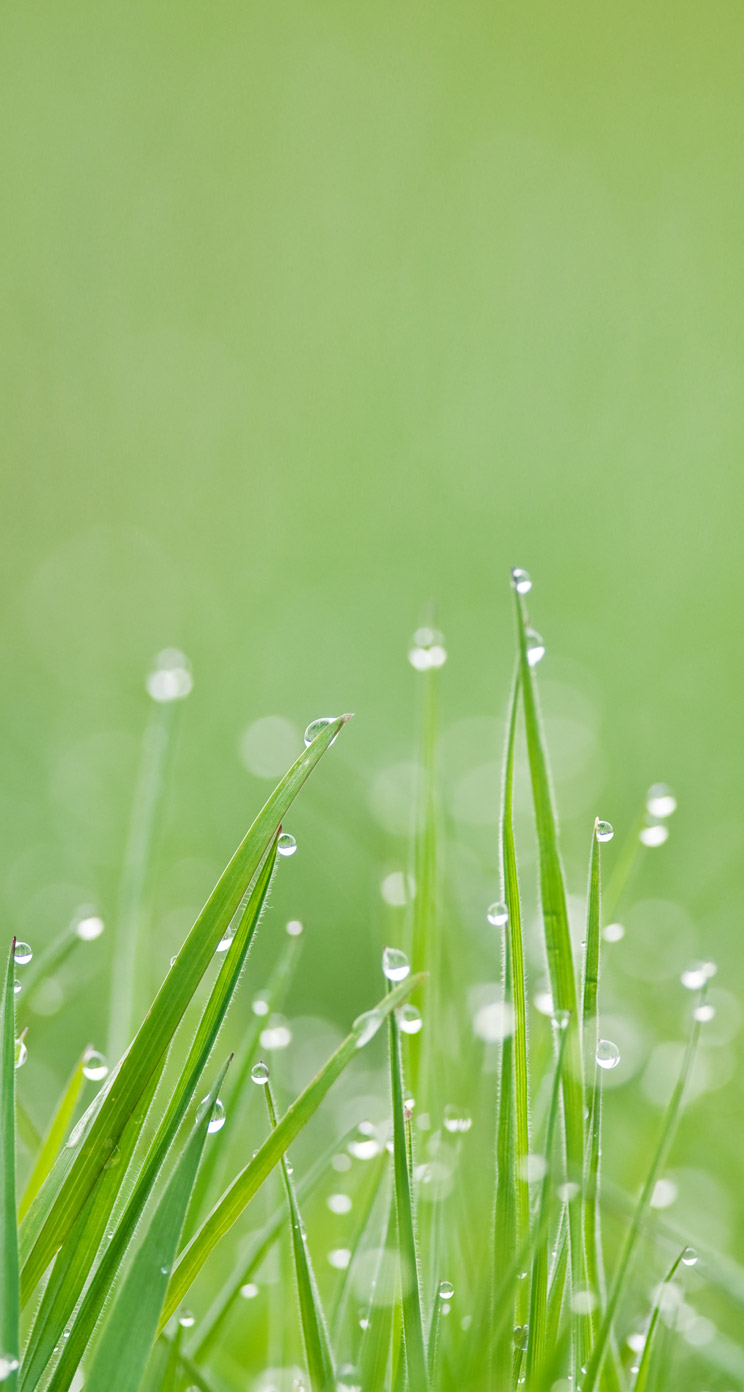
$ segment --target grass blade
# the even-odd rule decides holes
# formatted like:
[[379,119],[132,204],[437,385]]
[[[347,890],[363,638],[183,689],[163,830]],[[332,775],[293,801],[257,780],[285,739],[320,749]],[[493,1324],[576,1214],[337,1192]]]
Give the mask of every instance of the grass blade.
[[360,1360],[363,1389],[371,1389],[386,1386],[386,1372],[391,1359],[395,1306],[395,1289],[398,1277],[396,1268],[390,1258],[397,1244],[397,1223],[394,1191],[391,1185],[388,1199],[383,1241],[379,1254],[371,1289],[360,1353]]
[[[315,1276],[310,1258],[296,1194],[285,1152],[281,1158],[281,1167],[290,1218],[290,1232],[299,1301],[302,1332],[312,1392],[333,1392],[335,1385],[334,1361],[328,1331],[322,1309]],[[267,1106],[272,1130],[277,1126],[276,1108],[269,1079],[265,1086]]]
[[19,1322],[19,1263],[16,1216],[15,1141],[15,1045],[14,958],[16,941],[13,937],[8,957],[0,1002],[0,1375],[11,1392],[16,1390],[20,1345]]
[[166,1301],[161,1327],[179,1305],[213,1249],[234,1224],[282,1155],[317,1109],[330,1088],[360,1048],[364,1046],[382,1024],[386,1015],[400,1005],[422,980],[414,975],[392,991],[371,1011],[360,1017],[349,1034],[291,1106],[249,1163],[238,1175],[222,1196],[198,1231],[181,1254],[174,1270]]
[[61,1098],[42,1143],[19,1206],[18,1220],[23,1218],[52,1168],[61,1148],[84,1084],[83,1068],[87,1052],[87,1049],[78,1061],[63,1091]]
[[638,1371],[633,1386],[633,1392],[645,1392],[648,1386],[652,1355],[654,1351],[656,1331],[664,1301],[665,1294],[685,1255],[687,1248],[683,1248],[667,1272],[661,1285],[658,1290],[638,1367]]
[[[540,1241],[536,1246],[532,1267],[526,1376],[528,1385],[532,1385],[545,1359],[547,1350],[548,1282],[548,1252],[546,1242]],[[558,1115],[562,1073],[566,1046],[567,1032],[567,1028],[561,1029],[546,1131],[545,1154],[547,1169],[542,1180],[537,1223],[538,1230],[547,1232],[549,1227],[551,1197],[554,1183],[553,1158],[554,1137]]]
[[117,1145],[123,1129],[161,1063],[183,1015],[212,959],[217,945],[265,855],[293,799],[329,745],[347,722],[345,716],[325,727],[294,764],[268,800],[235,853],[185,941],[137,1035],[117,1072],[117,1087],[110,1089],[71,1166],[51,1173],[27,1215],[22,1228],[22,1297],[27,1299],[57,1249],[73,1225],[106,1162]]
[[156,1334],[170,1269],[175,1258],[183,1223],[206,1137],[213,1107],[226,1069],[225,1064],[214,1085],[180,1157],[178,1163],[148,1226],[143,1240],[108,1312],[85,1383],[86,1392],[138,1392]]
[[414,1228],[413,1200],[407,1143],[401,1041],[399,1024],[395,1013],[391,1011],[389,1021],[391,1090],[392,1094],[394,1184],[398,1237],[405,1354],[409,1392],[425,1392],[428,1387],[428,1377],[419,1273]]

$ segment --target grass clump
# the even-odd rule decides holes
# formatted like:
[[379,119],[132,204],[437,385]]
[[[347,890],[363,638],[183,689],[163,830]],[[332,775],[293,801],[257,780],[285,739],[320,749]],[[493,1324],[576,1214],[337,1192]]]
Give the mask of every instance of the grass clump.
[[[0,1149],[0,1382],[23,1392],[117,1392],[239,1389],[389,1392],[662,1392],[685,1385],[689,1358],[672,1315],[683,1299],[679,1277],[695,1260],[687,1244],[669,1261],[658,1256],[649,1217],[654,1190],[668,1158],[706,1012],[707,968],[700,969],[686,1053],[635,1200],[614,1193],[612,1242],[602,1240],[608,1187],[602,1167],[603,1077],[617,1060],[617,1047],[601,1033],[602,849],[613,829],[597,819],[590,827],[586,924],[580,952],[573,945],[535,671],[545,648],[527,620],[528,575],[515,571],[517,661],[509,702],[500,816],[498,896],[486,913],[489,935],[477,973],[483,978],[494,939],[501,944],[501,993],[475,1031],[466,1000],[468,982],[447,921],[446,846],[438,787],[438,685],[445,647],[434,629],[418,630],[410,656],[421,683],[421,773],[410,862],[416,886],[401,947],[384,951],[376,1005],[359,1017],[304,1088],[286,1106],[259,1046],[296,968],[300,946],[295,923],[235,1060],[220,1046],[225,1018],[251,969],[248,956],[282,856],[294,848],[281,825],[297,793],[347,723],[347,717],[313,722],[303,751],[254,821],[176,956],[139,1028],[133,1028],[141,894],[157,806],[152,758],[144,760],[136,822],[125,860],[122,919],[115,945],[110,1036],[124,1051],[81,1117],[76,1116],[85,1081],[102,1077],[99,1058],[83,1052],[41,1137],[15,1090],[27,1047],[16,1018],[15,963],[25,956],[11,943],[0,1006],[2,1145]],[[531,1020],[523,900],[515,834],[517,748],[523,726],[536,835],[541,933],[550,984],[551,1038]],[[363,1051],[388,1070],[388,1117],[337,1133],[322,1104]],[[648,1238],[646,1260],[658,1268],[655,1296],[636,1280],[634,1258]],[[220,1136],[226,1116],[244,1157],[231,1176]],[[618,859],[611,886],[614,909],[634,864],[627,849]],[[345,1240],[323,1255],[329,1227],[351,1211]],[[47,970],[76,946],[70,932],[46,954]],[[164,768],[169,719],[158,719],[157,768]],[[306,1139],[309,1159],[296,1173],[287,1151]]]

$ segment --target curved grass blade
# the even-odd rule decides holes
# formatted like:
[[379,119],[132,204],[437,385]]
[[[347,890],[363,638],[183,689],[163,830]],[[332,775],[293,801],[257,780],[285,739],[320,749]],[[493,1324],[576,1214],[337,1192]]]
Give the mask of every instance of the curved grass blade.
[[[334,1361],[327,1327],[321,1304],[316,1280],[307,1246],[305,1232],[285,1152],[281,1158],[281,1169],[290,1217],[290,1231],[299,1301],[302,1332],[312,1392],[333,1392],[335,1385]],[[265,1091],[270,1122],[273,1130],[277,1127],[276,1110],[270,1080],[266,1080]]]
[[49,1392],[65,1392],[95,1327],[98,1317],[134,1236],[140,1218],[156,1183],[215,1043],[237,985],[268,894],[276,858],[276,840],[272,846],[246,904],[231,947],[226,955],[201,1018],[185,1064],[132,1192],[83,1298],[50,1385]]
[[238,1175],[222,1196],[198,1231],[180,1255],[169,1287],[161,1327],[178,1306],[211,1252],[240,1216],[278,1160],[317,1109],[330,1088],[360,1048],[364,1046],[382,1024],[386,1015],[398,1007],[421,982],[421,976],[413,976],[391,991],[373,1010],[360,1017],[350,1033],[291,1106],[249,1163]]
[[9,1392],[16,1392],[20,1351],[19,1312],[19,1264],[16,1215],[15,1140],[15,1043],[14,958],[16,941],[12,938],[0,1000],[0,1366]]
[[428,1376],[418,1264],[414,1228],[413,1200],[407,1143],[401,1041],[399,1024],[395,1013],[391,1011],[389,1017],[390,1066],[393,1121],[393,1144],[394,1184],[396,1207],[406,1368],[409,1392],[425,1392],[428,1387]]
[[72,1227],[100,1173],[115,1148],[127,1122],[162,1060],[184,1013],[214,955],[214,951],[260,865],[294,797],[349,717],[344,716],[322,730],[275,789],[239,846],[181,948],[136,1037],[117,1070],[117,1088],[110,1088],[71,1166],[53,1170],[25,1218],[22,1228],[22,1299],[29,1297],[54,1253]]
[[664,1296],[682,1261],[687,1249],[683,1248],[667,1272],[657,1294],[638,1366],[638,1371],[633,1386],[633,1392],[647,1392],[652,1357],[655,1345],[655,1334],[663,1306]]
[[87,1049],[78,1061],[69,1078],[43,1140],[39,1152],[19,1206],[19,1221],[23,1218],[52,1168],[61,1148],[84,1084],[83,1068],[87,1052]]
[[228,1064],[222,1069],[204,1105],[127,1273],[114,1297],[104,1323],[85,1382],[86,1392],[138,1392],[156,1334],[170,1269],[175,1258],[185,1215],[206,1137],[212,1112]]
[[594,1392],[610,1338],[613,1320],[624,1286],[637,1241],[643,1226],[657,1178],[666,1161],[672,1143],[700,1034],[700,1023],[694,1011],[692,1027],[682,1066],[664,1117],[656,1150],[646,1176],[618,1261],[602,1321],[591,1351],[581,1392]]
[[[547,1351],[548,1287],[548,1254],[546,1242],[540,1241],[536,1246],[532,1267],[526,1376],[528,1385],[532,1385],[544,1361]],[[552,1087],[546,1132],[545,1153],[547,1168],[542,1180],[537,1223],[538,1230],[547,1232],[549,1228],[551,1197],[554,1179],[552,1158],[555,1132],[559,1109],[559,1102],[567,1035],[567,1028],[560,1030],[560,1037]]]

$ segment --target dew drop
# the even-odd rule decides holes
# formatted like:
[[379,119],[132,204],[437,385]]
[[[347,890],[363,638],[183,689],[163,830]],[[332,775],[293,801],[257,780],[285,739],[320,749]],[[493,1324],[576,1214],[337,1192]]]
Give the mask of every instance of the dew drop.
[[291,856],[296,852],[297,846],[296,838],[288,833],[281,833],[277,842],[277,848],[278,854],[287,857]]
[[612,923],[605,926],[602,933],[603,939],[608,942],[617,942],[623,939],[625,933],[625,929],[623,925],[619,923]]
[[577,1314],[584,1315],[588,1315],[597,1307],[598,1301],[596,1294],[590,1287],[580,1287],[573,1292],[570,1301],[571,1309]]
[[251,1072],[251,1079],[258,1085],[267,1085],[269,1078],[269,1070],[267,1065],[263,1062],[259,1062],[252,1067]]
[[326,1200],[327,1206],[332,1213],[337,1214],[346,1214],[352,1209],[352,1200],[349,1195],[342,1193],[335,1193],[328,1196]]
[[536,666],[543,658],[546,650],[544,641],[540,635],[532,628],[526,629],[526,651],[527,661],[530,667]]
[[451,1134],[459,1134],[468,1132],[471,1128],[472,1124],[472,1119],[470,1115],[461,1108],[449,1103],[444,1109],[443,1118],[444,1129]]
[[400,949],[385,946],[382,956],[382,967],[385,977],[392,982],[399,982],[405,979],[410,973],[410,965],[406,954]]
[[28,1056],[28,1051],[24,1039],[20,1039],[15,1041],[15,1070],[21,1067],[26,1063]]
[[83,1075],[88,1079],[92,1081],[99,1081],[103,1079],[108,1075],[109,1067],[103,1054],[98,1051],[92,1049],[87,1051],[84,1060],[82,1070]]
[[446,662],[447,654],[442,633],[435,629],[428,627],[420,627],[414,634],[409,647],[408,654],[409,663],[417,670],[421,671],[439,668]]
[[601,843],[610,841],[614,835],[614,828],[608,821],[598,820],[596,826],[596,838]]
[[24,942],[16,942],[14,953],[14,962],[18,965],[25,965],[32,960],[33,952],[29,944]]
[[595,1058],[598,1066],[604,1069],[609,1070],[614,1068],[620,1063],[620,1052],[618,1047],[614,1042],[604,1039],[598,1041]]
[[268,1051],[282,1050],[288,1047],[292,1040],[292,1032],[285,1018],[280,1014],[275,1014],[270,1016],[267,1027],[260,1032],[259,1041],[262,1048]]
[[683,1264],[689,1267],[694,1266],[698,1260],[698,1255],[696,1250],[692,1246],[687,1246],[682,1255],[682,1260]]
[[259,1288],[258,1284],[251,1282],[243,1284],[239,1289],[239,1293],[242,1298],[247,1299],[253,1299],[257,1297],[259,1293]]
[[571,1012],[565,1009],[557,1010],[552,1013],[552,1021],[557,1030],[563,1031],[567,1029],[570,1019]]
[[380,1153],[381,1148],[374,1125],[367,1121],[361,1121],[358,1126],[354,1136],[348,1143],[348,1149],[350,1154],[357,1159],[366,1160],[373,1158]]
[[514,1345],[516,1349],[523,1351],[527,1348],[528,1340],[528,1325],[516,1325],[513,1331]]
[[84,1133],[88,1115],[84,1115],[76,1124],[73,1128],[68,1139],[67,1144],[68,1148],[74,1148],[78,1143]]
[[[220,1130],[225,1125],[226,1115],[224,1105],[218,1097],[213,1104],[210,1118],[207,1128],[207,1133],[212,1134]],[[198,1107],[196,1115],[198,1121],[203,1119],[209,1100],[208,1098],[203,1098]]]
[[288,935],[292,937],[296,937],[301,936],[304,930],[302,922],[299,920],[289,920],[285,926],[285,930]]
[[574,1181],[566,1181],[557,1186],[556,1191],[558,1197],[562,1202],[571,1203],[580,1193],[580,1185]]
[[672,790],[668,785],[661,783],[655,783],[647,791],[646,805],[647,811],[652,817],[664,819],[672,815],[677,807],[677,800]]
[[0,1382],[4,1381],[10,1377],[12,1373],[16,1372],[20,1365],[19,1360],[16,1356],[5,1353],[0,1355]]
[[184,1309],[179,1312],[178,1319],[178,1324],[183,1328],[192,1328],[195,1324],[195,1316],[189,1309]]
[[[304,735],[304,742],[306,747],[310,745],[323,729],[335,722],[338,717],[321,717],[314,720],[307,726]],[[336,734],[330,742],[334,743],[338,736]]]
[[159,703],[167,703],[187,697],[192,690],[193,682],[190,663],[183,653],[173,648],[167,648],[158,653],[146,680],[146,688],[152,699]]
[[687,989],[693,991],[699,990],[716,974],[717,968],[715,964],[709,961],[694,963],[681,974],[681,984]]
[[344,1270],[349,1266],[351,1259],[351,1250],[346,1248],[331,1249],[328,1253],[328,1261],[331,1266],[339,1270]]
[[375,1035],[382,1024],[384,1016],[377,1008],[363,1013],[353,1022],[352,1029],[356,1036],[356,1047],[360,1049],[366,1045]]
[[83,941],[93,941],[102,935],[105,926],[103,920],[97,915],[91,915],[80,918],[76,923],[74,930],[78,938]]
[[230,947],[233,941],[234,941],[235,931],[228,928],[228,929],[216,946],[215,953],[220,954],[225,953]]
[[438,1297],[443,1300],[448,1300],[452,1298],[454,1294],[454,1285],[449,1281],[443,1280],[439,1282],[438,1291]]
[[657,847],[665,843],[669,835],[669,829],[662,821],[644,826],[639,833],[641,843],[647,847]]
[[22,983],[15,977],[13,984],[13,989],[14,995],[18,995],[21,991],[22,987]]
[[519,568],[513,568],[511,572],[511,578],[513,587],[518,594],[527,594],[532,589],[532,580],[530,575],[525,569]]
[[693,1014],[695,1020],[701,1023],[707,1023],[713,1020],[715,1016],[715,1007],[709,1003],[702,1003],[695,1007]]
[[542,990],[537,992],[534,997],[534,1006],[539,1013],[548,1016],[553,1016],[553,1001],[552,994],[548,991]]
[[487,920],[491,925],[502,928],[507,925],[509,918],[508,906],[504,902],[498,901],[491,904],[488,909],[486,914]]
[[419,1033],[423,1023],[420,1011],[414,1006],[410,1004],[405,1004],[398,1011],[398,1020],[401,1031],[410,1035]]

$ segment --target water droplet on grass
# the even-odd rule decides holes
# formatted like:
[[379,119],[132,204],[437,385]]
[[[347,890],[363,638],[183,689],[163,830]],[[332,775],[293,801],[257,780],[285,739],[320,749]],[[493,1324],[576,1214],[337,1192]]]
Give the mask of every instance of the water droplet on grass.
[[332,1213],[337,1214],[346,1214],[352,1209],[352,1200],[349,1195],[342,1193],[335,1193],[328,1196],[326,1200],[327,1206]]
[[[304,742],[306,747],[309,746],[321,731],[329,725],[334,723],[338,717],[333,716],[316,718],[307,727],[304,734]],[[338,735],[335,735],[330,743],[334,743]]]
[[376,1130],[373,1124],[367,1121],[361,1121],[358,1126],[355,1134],[348,1144],[349,1153],[357,1159],[367,1160],[373,1158],[380,1153],[381,1147],[377,1137]]
[[292,856],[296,852],[297,844],[295,837],[288,833],[281,833],[277,842],[277,853],[286,857]]
[[270,1016],[267,1028],[261,1031],[259,1041],[262,1048],[271,1051],[281,1050],[288,1047],[292,1040],[292,1032],[285,1018],[280,1013]]
[[28,1051],[24,1040],[20,1039],[15,1042],[15,1069],[22,1067],[26,1062],[28,1057]]
[[353,1023],[352,1029],[356,1035],[356,1048],[362,1048],[374,1037],[382,1024],[384,1016],[379,1010],[375,1009],[362,1013]]
[[5,1353],[0,1355],[0,1382],[8,1379],[19,1368],[20,1364],[19,1360],[16,1356]]
[[302,922],[299,920],[289,920],[285,926],[285,930],[288,936],[296,937],[301,936],[304,930]]
[[19,965],[25,965],[32,960],[33,954],[32,949],[28,943],[22,942],[16,942],[14,953],[14,962]]
[[639,833],[641,843],[649,848],[657,847],[665,843],[669,835],[669,829],[662,821],[644,826]]
[[269,1077],[269,1070],[267,1066],[264,1062],[259,1062],[252,1067],[251,1072],[251,1079],[258,1085],[264,1085],[268,1083]]
[[488,922],[494,926],[502,928],[507,925],[509,918],[509,913],[506,903],[499,901],[490,905],[487,911],[486,917]]
[[15,978],[13,984],[13,991],[14,995],[18,995],[22,989],[22,984],[18,978]]
[[523,1351],[527,1348],[528,1342],[529,1327],[526,1323],[525,1325],[515,1325],[513,1332],[514,1345],[516,1349]]
[[618,1047],[614,1042],[601,1038],[598,1042],[596,1052],[596,1061],[599,1067],[608,1070],[615,1068],[620,1063],[620,1052]]
[[530,667],[536,666],[543,658],[546,650],[544,641],[540,635],[532,628],[526,629],[526,651],[527,661]]
[[189,661],[181,651],[173,648],[167,648],[158,653],[146,681],[147,690],[152,699],[159,703],[167,703],[187,697],[192,690],[193,682]]
[[619,923],[613,923],[605,926],[602,933],[603,939],[608,942],[617,942],[623,939],[625,933],[625,929],[623,925]]
[[254,1014],[261,1017],[268,1015],[270,1008],[270,999],[268,991],[261,991],[254,996],[251,1007]]
[[695,1007],[693,1014],[695,1020],[701,1023],[707,1023],[713,1020],[715,1016],[715,1007],[708,1003],[703,1003]]
[[698,1260],[698,1255],[696,1250],[692,1246],[687,1246],[682,1255],[682,1260],[683,1264],[689,1267],[695,1265]]
[[472,1123],[472,1119],[470,1115],[461,1108],[449,1103],[444,1109],[443,1118],[444,1129],[451,1134],[465,1133],[471,1129]]
[[614,828],[608,821],[598,820],[596,826],[596,836],[598,841],[602,843],[610,841],[614,835]]
[[552,1017],[552,1021],[556,1029],[563,1031],[567,1029],[570,1020],[571,1012],[564,1009],[553,1011]]
[[454,1286],[451,1281],[443,1280],[439,1282],[438,1291],[438,1297],[443,1300],[448,1300],[452,1298],[454,1294]]
[[677,807],[677,800],[672,790],[668,785],[661,783],[655,783],[647,790],[646,807],[649,814],[656,818],[666,818],[672,815]]
[[256,1283],[249,1282],[242,1285],[239,1289],[239,1293],[242,1298],[247,1299],[253,1299],[258,1296],[260,1288]]
[[420,1011],[414,1006],[410,1004],[405,1004],[398,1011],[398,1019],[401,1031],[407,1034],[415,1034],[420,1032],[423,1023]]
[[382,967],[385,977],[392,982],[399,982],[405,979],[410,973],[410,966],[407,956],[402,950],[391,947],[385,947],[382,956]]
[[75,925],[74,931],[79,939],[83,941],[92,941],[101,936],[104,931],[105,926],[103,921],[98,915],[91,915],[79,919]]
[[341,1248],[328,1251],[328,1261],[331,1266],[339,1270],[344,1270],[349,1266],[351,1259],[351,1249]]
[[718,972],[715,963],[708,961],[694,963],[683,971],[680,978],[682,985],[687,989],[693,991],[699,990]]
[[526,594],[532,589],[532,580],[530,575],[525,569],[519,568],[513,568],[511,572],[511,577],[513,588],[520,594]]
[[105,1078],[108,1074],[109,1068],[105,1058],[99,1051],[91,1049],[87,1051],[84,1060],[82,1070],[83,1075],[88,1079],[92,1081],[99,1081]]
[[178,1324],[183,1328],[192,1328],[196,1323],[195,1316],[189,1309],[184,1309],[179,1312],[178,1319]]
[[[207,1128],[207,1133],[212,1134],[220,1130],[224,1126],[226,1119],[226,1115],[224,1105],[218,1097],[213,1104],[210,1119]],[[202,1120],[204,1116],[209,1100],[208,1098],[203,1098],[197,1109],[197,1120]]]
[[215,951],[218,954],[226,952],[229,948],[234,940],[235,930],[229,928],[217,944]]
[[408,656],[409,662],[416,670],[421,671],[439,668],[445,663],[447,656],[443,635],[438,630],[428,627],[420,627],[414,634],[409,647]]

